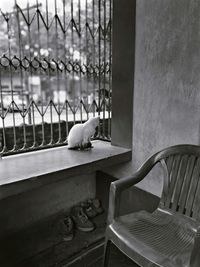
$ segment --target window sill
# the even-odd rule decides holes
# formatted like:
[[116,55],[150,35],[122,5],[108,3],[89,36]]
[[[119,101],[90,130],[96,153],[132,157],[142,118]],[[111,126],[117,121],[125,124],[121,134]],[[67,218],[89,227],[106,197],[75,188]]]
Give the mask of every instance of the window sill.
[[26,191],[70,177],[93,172],[101,169],[107,167],[127,161],[131,159],[131,150],[114,146],[107,142],[99,141],[93,141],[93,149],[86,151],[80,151],[68,150],[67,147],[61,147],[12,156],[4,158],[0,161],[0,199],[6,198],[6,197],[18,194]]

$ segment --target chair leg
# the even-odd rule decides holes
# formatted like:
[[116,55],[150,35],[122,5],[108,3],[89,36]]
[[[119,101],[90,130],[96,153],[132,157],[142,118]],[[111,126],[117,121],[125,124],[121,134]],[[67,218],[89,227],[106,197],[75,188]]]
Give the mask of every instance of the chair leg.
[[111,241],[110,240],[106,240],[105,243],[104,253],[103,262],[103,267],[108,267],[109,259],[110,249]]

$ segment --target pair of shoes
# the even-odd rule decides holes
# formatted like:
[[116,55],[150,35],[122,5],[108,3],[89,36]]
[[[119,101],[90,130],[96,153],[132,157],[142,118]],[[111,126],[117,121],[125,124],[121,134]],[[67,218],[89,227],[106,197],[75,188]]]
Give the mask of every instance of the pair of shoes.
[[81,205],[83,207],[84,211],[89,218],[93,218],[99,214],[103,213],[104,210],[103,209],[101,205],[101,203],[99,199],[89,199],[85,202],[82,202]]
[[85,213],[83,209],[83,207],[79,206],[74,206],[71,211],[71,215],[75,224],[77,229],[84,232],[89,232],[94,230],[95,229],[95,225],[90,221],[88,217]]
[[71,209],[71,211],[70,216],[66,216],[62,222],[62,233],[64,241],[69,241],[73,239],[75,225],[78,230],[85,232],[89,232],[92,231],[96,228],[95,227],[94,223],[89,218],[93,218],[104,211],[101,205],[101,203],[99,199],[89,199],[86,201],[79,204],[81,205],[75,206]]
[[60,220],[59,225],[60,233],[62,236],[63,241],[71,241],[73,239],[74,235],[74,224],[72,218],[70,216],[66,216],[64,219]]

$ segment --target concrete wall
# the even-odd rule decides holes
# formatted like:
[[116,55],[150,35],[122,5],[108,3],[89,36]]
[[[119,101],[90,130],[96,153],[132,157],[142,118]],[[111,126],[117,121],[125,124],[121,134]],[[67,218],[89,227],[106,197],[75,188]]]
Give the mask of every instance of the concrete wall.
[[95,197],[96,191],[96,184],[95,173],[85,175],[77,176],[71,178],[67,178],[56,183],[53,183],[33,190],[17,195],[10,197],[0,201],[0,237],[6,233],[10,233],[24,227],[37,221],[43,219],[47,217],[64,211],[68,211],[72,206],[86,199]]
[[134,51],[135,41],[135,16],[136,0],[113,0],[113,20],[112,27],[113,25],[112,36],[112,116],[111,131],[112,139],[111,137],[112,144],[132,149],[132,129],[133,119],[132,115],[134,78],[133,72],[135,61],[135,55]]
[[[134,169],[138,168],[143,161],[153,153],[168,146],[183,143],[200,144],[200,15],[200,0],[167,0],[163,1],[159,0],[138,0],[136,7],[136,47],[135,76],[133,126],[133,157]],[[162,184],[161,179],[157,177],[157,170],[149,180],[141,185],[142,188],[155,194],[160,194],[160,189]]]

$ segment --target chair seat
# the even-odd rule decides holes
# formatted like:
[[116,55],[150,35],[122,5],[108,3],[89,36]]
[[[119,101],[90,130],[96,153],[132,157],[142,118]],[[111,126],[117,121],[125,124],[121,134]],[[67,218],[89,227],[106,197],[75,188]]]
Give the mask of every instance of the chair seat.
[[176,267],[188,267],[189,265],[191,251],[194,244],[194,239],[196,230],[199,225],[196,221],[184,215],[168,210],[164,210],[159,208],[153,213],[142,211],[118,217],[107,229],[107,233],[115,245],[124,252],[138,264],[147,267],[153,266]]

